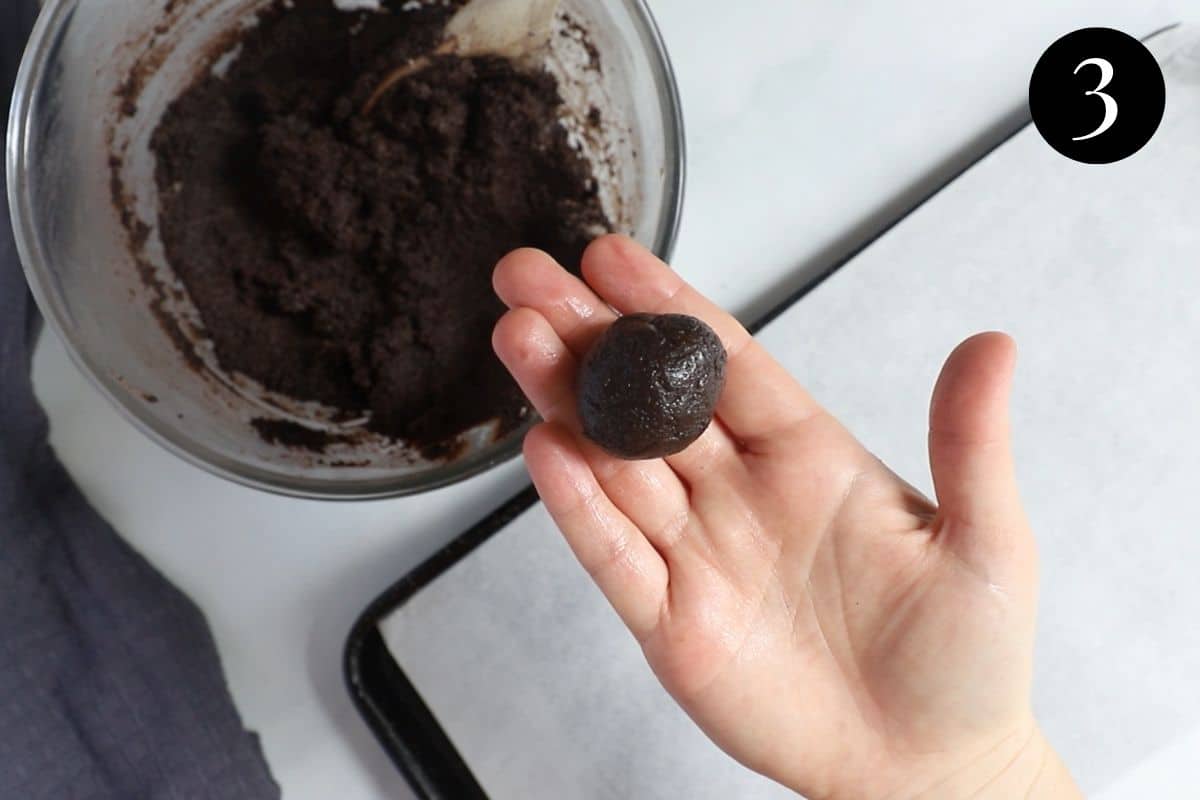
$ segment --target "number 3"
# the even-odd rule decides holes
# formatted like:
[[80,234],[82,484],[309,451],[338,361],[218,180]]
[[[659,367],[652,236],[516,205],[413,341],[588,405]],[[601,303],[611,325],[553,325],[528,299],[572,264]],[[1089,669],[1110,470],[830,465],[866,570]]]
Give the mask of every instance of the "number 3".
[[1102,99],[1105,106],[1105,115],[1103,121],[1097,129],[1086,135],[1073,138],[1072,141],[1082,141],[1098,137],[1107,131],[1115,124],[1118,114],[1118,105],[1115,99],[1102,91],[1112,82],[1114,75],[1114,67],[1108,60],[1101,58],[1089,58],[1080,63],[1073,73],[1077,75],[1085,66],[1097,66],[1101,71],[1101,80],[1096,89],[1086,92],[1086,96],[1096,96]]

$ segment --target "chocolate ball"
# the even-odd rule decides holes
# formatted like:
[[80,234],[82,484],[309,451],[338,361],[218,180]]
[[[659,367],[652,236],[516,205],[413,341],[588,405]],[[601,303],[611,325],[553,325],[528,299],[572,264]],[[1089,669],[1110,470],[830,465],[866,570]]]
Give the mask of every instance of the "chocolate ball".
[[699,438],[710,425],[725,382],[727,354],[717,334],[705,323],[691,316],[634,314],[620,318],[599,338],[582,362],[578,383],[579,413],[584,434],[607,452],[621,459],[634,460],[660,458],[680,453]]

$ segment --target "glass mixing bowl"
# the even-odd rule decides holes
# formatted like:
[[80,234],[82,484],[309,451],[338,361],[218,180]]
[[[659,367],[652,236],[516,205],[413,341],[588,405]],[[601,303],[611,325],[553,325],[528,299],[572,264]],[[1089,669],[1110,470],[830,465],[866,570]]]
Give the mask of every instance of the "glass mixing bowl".
[[[186,294],[173,284],[157,235],[154,160],[147,143],[165,107],[201,68],[219,66],[217,49],[268,0],[47,0],[30,42],[17,80],[8,133],[8,190],[18,248],[31,289],[48,323],[65,343],[75,363],[134,424],[168,450],[220,476],[263,490],[310,498],[357,499],[392,497],[435,489],[475,475],[517,455],[525,429],[497,438],[487,425],[464,437],[464,454],[450,462],[428,461],[405,446],[378,441],[334,446],[323,454],[267,443],[250,424],[255,417],[313,422],[306,410],[255,388],[243,378],[196,366],[198,360],[216,364],[196,322],[188,359],[159,317],[188,318]],[[618,227],[666,258],[673,248],[682,205],[685,145],[678,93],[664,44],[643,0],[564,0],[563,9],[587,31],[602,67],[583,78],[569,35],[560,36],[546,64],[560,75],[571,117],[584,117],[593,103],[604,103],[607,121],[601,140],[585,144],[615,190],[607,200]],[[165,288],[154,290],[141,273],[155,270]],[[349,425],[326,416],[325,424]]]

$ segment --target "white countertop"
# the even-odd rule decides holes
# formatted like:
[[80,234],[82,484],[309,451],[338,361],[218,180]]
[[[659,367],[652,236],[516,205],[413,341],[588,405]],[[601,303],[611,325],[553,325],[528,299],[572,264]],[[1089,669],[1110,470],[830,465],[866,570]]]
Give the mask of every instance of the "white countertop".
[[[1108,24],[1139,36],[1199,10],[1194,0],[1060,0],[873,2],[653,0],[682,85],[691,148],[688,205],[675,263],[706,293],[749,319],[849,247],[985,143],[1020,108],[1032,65],[1057,36],[1079,27]],[[343,686],[340,654],[352,620],[380,591],[525,484],[523,467],[515,462],[464,484],[417,498],[356,505],[326,504],[277,498],[221,482],[161,451],[124,422],[71,366],[60,344],[47,335],[34,363],[38,392],[52,419],[54,446],[93,504],[148,558],[200,604],[211,623],[235,698],[247,726],[261,733],[267,757],[288,799],[409,798],[409,791],[355,712]],[[1145,780],[1163,774],[1148,763]]]

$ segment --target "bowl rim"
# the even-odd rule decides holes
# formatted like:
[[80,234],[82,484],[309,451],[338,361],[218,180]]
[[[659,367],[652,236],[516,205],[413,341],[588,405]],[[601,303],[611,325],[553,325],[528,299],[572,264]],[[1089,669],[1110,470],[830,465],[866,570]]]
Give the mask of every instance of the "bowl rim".
[[[316,500],[357,501],[397,498],[437,490],[475,477],[515,458],[521,452],[524,428],[500,446],[489,448],[462,460],[414,474],[337,482],[320,478],[286,475],[239,462],[222,454],[145,411],[133,392],[95,365],[83,344],[72,335],[69,311],[43,283],[39,273],[47,271],[48,262],[35,227],[27,170],[31,160],[30,121],[33,104],[61,30],[68,24],[80,0],[47,0],[33,29],[18,72],[10,109],[6,147],[7,193],[16,248],[32,294],[46,322],[63,343],[73,363],[124,418],[160,447],[213,475],[244,486],[282,496]],[[621,0],[637,26],[641,44],[651,60],[668,156],[664,177],[665,190],[664,207],[652,250],[666,261],[673,254],[681,222],[686,184],[686,141],[681,98],[675,73],[658,25],[645,0]]]

